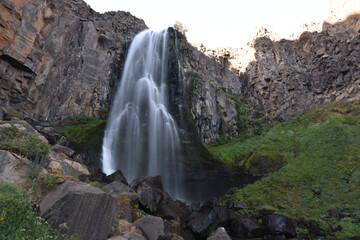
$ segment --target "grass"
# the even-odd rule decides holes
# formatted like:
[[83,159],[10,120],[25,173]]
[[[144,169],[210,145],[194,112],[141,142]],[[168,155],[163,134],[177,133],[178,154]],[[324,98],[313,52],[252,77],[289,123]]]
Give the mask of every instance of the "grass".
[[[259,215],[263,210],[268,210],[285,215],[293,219],[300,225],[315,222],[319,225],[325,235],[337,238],[356,236],[360,235],[360,101],[327,105],[306,114],[299,115],[289,122],[275,124],[267,133],[244,140],[231,141],[224,145],[207,147],[212,153],[229,166],[238,166],[242,164],[250,174],[264,177],[255,182],[226,196],[225,198],[241,202],[247,206],[247,214],[252,215]],[[336,214],[329,214],[330,209],[336,209]]]
[[0,128],[0,149],[11,151],[27,157],[28,159],[34,160],[37,158],[47,158],[49,151],[49,145],[41,139],[26,132],[22,131],[12,125],[11,127],[6,127]]
[[14,184],[10,183],[0,183],[0,239],[24,239],[28,240],[37,239],[41,239],[45,240],[49,239],[66,239],[66,237],[51,229],[45,221],[45,220],[38,216],[34,208],[34,204],[30,198],[24,196],[23,190]]

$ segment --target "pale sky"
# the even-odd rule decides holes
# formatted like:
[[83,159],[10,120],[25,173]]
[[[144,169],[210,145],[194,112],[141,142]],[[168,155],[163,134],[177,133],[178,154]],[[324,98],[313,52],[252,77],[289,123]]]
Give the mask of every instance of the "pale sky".
[[256,32],[256,27],[264,27],[282,37],[286,37],[297,31],[302,24],[309,22],[321,22],[327,18],[330,14],[331,9],[329,0],[229,0],[179,0],[175,1],[171,0],[85,0],[94,10],[100,12],[121,10],[130,12],[133,15],[144,20],[146,24],[150,29],[157,30],[161,30],[174,25],[175,21],[178,20],[184,24],[188,30],[186,34],[189,41],[193,43],[201,43],[211,48],[228,46],[240,48],[246,44],[250,37],[254,36]]

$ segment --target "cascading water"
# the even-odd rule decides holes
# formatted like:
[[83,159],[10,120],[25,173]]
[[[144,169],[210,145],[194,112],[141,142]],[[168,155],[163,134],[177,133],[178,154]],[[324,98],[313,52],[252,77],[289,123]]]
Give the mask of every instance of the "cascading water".
[[156,32],[145,30],[135,37],[130,47],[119,87],[117,91],[112,109],[107,125],[103,141],[102,152],[103,173],[110,174],[118,169],[122,170],[127,180],[131,181],[138,176],[161,175],[164,187],[174,198],[180,198],[182,190],[182,170],[180,156],[180,142],[176,123],[167,109],[167,94],[166,81],[168,60],[167,55],[167,45],[168,37],[167,30]]

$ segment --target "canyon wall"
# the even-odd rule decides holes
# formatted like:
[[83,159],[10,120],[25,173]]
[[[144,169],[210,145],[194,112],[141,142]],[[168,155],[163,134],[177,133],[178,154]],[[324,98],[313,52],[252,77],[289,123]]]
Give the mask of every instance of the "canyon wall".
[[245,69],[242,64],[236,64],[238,52],[230,49],[214,50],[199,49],[208,54],[206,56],[194,48],[189,47],[183,40],[180,45],[181,53],[185,56],[182,60],[187,78],[187,85],[190,89],[194,89],[191,105],[191,113],[196,122],[197,129],[204,144],[215,140],[220,136],[236,136],[240,131],[238,121],[239,113],[233,96],[238,96],[245,105],[249,115],[266,122],[287,121],[296,115],[319,105],[334,102],[360,99],[360,15],[354,14],[344,20],[333,24],[324,21],[321,32],[304,32],[297,40],[272,40],[265,30],[265,37],[260,36],[256,38],[253,44],[255,51],[255,61],[250,62]]
[[[224,49],[217,51],[196,48],[190,44],[182,34],[171,31],[173,55],[170,65],[171,76],[182,82],[181,90],[173,90],[174,94],[181,94],[185,97],[188,115],[203,143],[208,143],[220,137],[235,137],[246,130],[240,125],[244,115],[263,121],[288,121],[295,115],[321,104],[339,101],[359,99],[360,71],[360,16],[355,14],[337,23],[324,23],[320,32],[305,32],[296,40],[275,40],[265,28],[252,44],[254,50],[243,52]],[[109,110],[111,94],[116,87],[129,44],[135,35],[147,27],[143,21],[134,17],[129,13],[119,11],[100,14],[95,12],[81,0],[67,0],[63,1],[47,0],[3,0],[0,4],[0,96],[1,106],[16,110],[26,116],[37,120],[46,119],[58,122],[71,115],[80,114],[98,117]],[[244,54],[250,55],[254,52],[254,62],[244,62]],[[176,108],[174,100],[172,108]]]
[[124,55],[124,46],[130,42],[136,33],[146,28],[144,22],[125,12],[110,12],[103,14],[96,13],[81,0],[66,0],[62,1],[52,0],[3,0],[0,5],[0,101],[2,106],[17,110],[26,116],[36,119],[46,119],[58,121],[74,114],[84,114],[90,116],[98,116],[102,112],[109,108],[109,95],[117,77],[112,74],[119,66],[115,66]]

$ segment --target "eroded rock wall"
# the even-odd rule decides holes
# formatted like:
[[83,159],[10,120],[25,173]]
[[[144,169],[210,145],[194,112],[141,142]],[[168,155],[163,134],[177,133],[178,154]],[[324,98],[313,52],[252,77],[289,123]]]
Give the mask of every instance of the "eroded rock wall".
[[235,103],[230,95],[240,96],[248,106],[258,112],[256,117],[264,121],[288,121],[294,116],[322,104],[334,102],[360,99],[360,15],[355,14],[342,21],[332,24],[324,22],[321,32],[305,32],[296,40],[272,40],[268,37],[259,37],[254,41],[255,55],[255,61],[250,62],[245,70],[237,68],[232,62],[237,61],[231,51],[215,51],[207,55],[190,46],[180,38],[179,49],[182,57],[181,61],[184,69],[186,86],[190,89],[191,99],[190,105],[192,118],[194,119],[202,142],[207,143],[216,139],[220,136],[236,136],[239,131],[237,124],[238,113]]
[[144,22],[125,12],[110,12],[103,14],[96,13],[81,0],[66,0],[62,1],[52,0],[36,0],[32,1],[24,0],[2,0],[0,4],[0,98],[1,105],[17,110],[26,116],[36,119],[60,120],[70,115],[82,113],[91,116],[98,116],[99,112],[109,108],[109,95],[114,79],[111,75],[124,52],[124,45],[131,41],[135,34],[146,28]]

